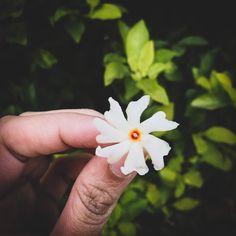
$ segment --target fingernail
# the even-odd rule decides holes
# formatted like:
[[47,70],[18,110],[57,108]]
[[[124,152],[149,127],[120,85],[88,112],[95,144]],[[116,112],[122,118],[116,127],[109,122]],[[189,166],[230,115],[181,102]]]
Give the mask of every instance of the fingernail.
[[129,173],[131,174],[126,175],[121,172],[121,168],[124,164],[125,157],[124,159],[123,157],[120,161],[114,164],[110,164],[109,166],[112,173],[116,176],[120,178],[130,178],[134,177],[137,173],[135,172]]

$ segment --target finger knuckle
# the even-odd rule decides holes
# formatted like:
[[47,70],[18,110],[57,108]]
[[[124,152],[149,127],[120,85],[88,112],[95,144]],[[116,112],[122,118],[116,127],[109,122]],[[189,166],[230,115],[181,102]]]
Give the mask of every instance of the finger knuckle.
[[8,115],[10,116],[5,116],[0,119],[0,135],[3,136],[8,136],[13,135],[12,122],[15,118],[15,116],[12,116]]
[[107,215],[109,210],[112,206],[116,200],[115,199],[111,193],[105,189],[105,187],[97,185],[92,184],[86,185],[88,184],[83,184],[78,191],[79,197],[82,203],[89,213],[96,216],[105,216]]

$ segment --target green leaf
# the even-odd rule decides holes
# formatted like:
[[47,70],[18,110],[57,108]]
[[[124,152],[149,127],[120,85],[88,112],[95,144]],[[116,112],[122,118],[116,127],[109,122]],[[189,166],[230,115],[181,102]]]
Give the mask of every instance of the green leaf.
[[154,63],[150,68],[148,72],[148,77],[151,79],[156,79],[160,73],[164,72],[167,69],[169,64],[165,63],[156,62],[158,63]]
[[93,11],[89,14],[89,16],[91,19],[108,20],[118,19],[121,18],[122,14],[121,8],[117,6],[118,5],[108,3],[104,3],[97,9]]
[[133,201],[136,201],[138,197],[138,195],[136,191],[128,189],[129,190],[126,190],[122,196],[120,201],[122,205],[124,205],[128,204]]
[[137,95],[140,90],[138,90],[140,89],[136,87],[136,82],[133,80],[129,78],[125,79],[125,90],[124,99],[128,102],[136,95]]
[[185,186],[184,182],[180,180],[181,181],[178,181],[175,189],[174,196],[177,198],[181,197],[184,193],[185,191]]
[[147,199],[138,198],[138,199],[135,200],[137,201],[130,202],[126,208],[126,212],[125,217],[127,220],[127,221],[131,221],[147,208],[148,204],[148,203]]
[[178,56],[178,53],[175,51],[168,49],[160,49],[156,51],[155,54],[155,61],[159,62],[166,63],[170,61],[176,56]]
[[76,19],[74,19],[70,21],[65,24],[65,29],[67,32],[73,39],[76,43],[79,43],[83,34],[85,30],[85,28],[84,24],[80,21]]
[[203,184],[203,179],[201,173],[199,171],[195,170],[196,171],[191,171],[184,174],[183,176],[184,182],[188,185],[199,188],[201,188]]
[[168,105],[169,103],[169,99],[167,94],[165,88],[158,84],[155,80],[147,79],[146,80],[138,81],[137,83],[137,87],[144,91],[146,94],[150,95],[151,98],[156,101],[164,105]]
[[191,102],[191,106],[194,107],[210,110],[214,110],[219,108],[224,107],[228,105],[226,101],[221,97],[214,94],[202,94],[196,98]]
[[114,210],[113,211],[111,216],[109,220],[109,226],[112,227],[116,225],[117,225],[117,223],[120,219],[122,215],[122,209],[120,205],[121,204],[117,204]]
[[206,152],[207,152],[208,148],[208,146],[207,141],[205,141],[200,133],[196,133],[198,134],[193,134],[192,136],[194,144],[198,154],[202,154]]
[[109,86],[115,79],[123,79],[128,73],[128,68],[123,64],[119,62],[110,62],[106,67],[104,75],[104,82],[105,86]]
[[160,199],[160,192],[155,184],[149,184],[148,187],[146,194],[146,197],[150,203],[154,206],[158,206],[157,205]]
[[176,46],[186,47],[189,46],[204,46],[208,44],[208,43],[204,38],[197,36],[190,36],[183,38],[183,39],[178,42],[177,42]]
[[132,70],[132,71],[136,71],[137,70],[138,62],[139,57],[142,49],[149,39],[149,33],[144,21],[142,20],[141,20],[132,27],[129,31],[126,39],[126,43],[125,47],[128,60],[128,63]]
[[208,148],[207,152],[202,155],[202,160],[207,163],[217,168],[225,171],[229,171],[232,167],[232,163],[230,159],[226,157],[224,158],[222,154],[215,146],[210,143],[208,143]]
[[166,118],[169,120],[173,120],[174,116],[174,103],[169,103],[168,105],[160,106],[159,105],[159,109],[157,110],[165,112],[166,114]]
[[34,70],[37,65],[43,69],[49,69],[58,62],[57,58],[50,52],[44,49],[40,49],[37,53],[33,62],[32,66],[32,70]]
[[159,172],[161,178],[166,181],[171,182],[175,182],[177,178],[177,173],[169,168],[167,167],[164,168],[164,169]]
[[227,74],[223,73],[217,73],[215,72],[214,74],[221,85],[229,96],[235,105],[236,105],[236,89],[232,87],[232,83],[230,79]]
[[219,50],[217,49],[213,49],[215,50],[212,50],[203,55],[202,59],[201,57],[200,69],[200,73],[203,75],[208,75],[213,68],[215,60],[216,54]]
[[87,4],[89,5],[91,9],[94,9],[100,2],[100,0],[86,0]]
[[140,56],[138,60],[138,69],[141,73],[143,78],[144,77],[145,77],[149,68],[152,64],[154,60],[154,45],[153,41],[148,41],[143,47],[141,51]]
[[184,161],[184,157],[181,155],[177,155],[179,156],[176,156],[172,158],[171,157],[168,163],[168,168],[169,168],[174,171],[177,172],[181,172],[182,168],[182,165]]
[[231,145],[235,145],[236,143],[236,134],[235,134],[231,131],[228,129],[224,127],[216,126],[214,126],[210,128],[203,133],[209,140],[216,142],[225,143]]
[[62,8],[58,8],[55,12],[50,18],[49,20],[50,20],[51,25],[53,25],[58,22],[62,18],[69,15],[75,15],[79,14],[79,10],[77,9],[72,9],[64,7],[60,7]]
[[199,201],[195,199],[187,197],[185,198],[183,198],[176,201],[173,205],[177,210],[186,211],[190,210],[198,206],[199,205]]
[[118,26],[120,34],[124,44],[125,46],[127,36],[130,29],[129,26],[122,21],[118,21]]
[[196,80],[196,84],[200,86],[208,91],[212,90],[211,89],[211,84],[209,80],[210,79],[205,78],[207,77],[202,76],[195,79]]
[[105,55],[103,60],[105,65],[107,65],[112,62],[126,63],[124,62],[126,62],[125,58],[119,55],[120,54],[113,53],[109,53]]
[[118,227],[119,230],[122,236],[135,236],[136,234],[136,228],[134,224],[129,222],[123,222],[119,224]]

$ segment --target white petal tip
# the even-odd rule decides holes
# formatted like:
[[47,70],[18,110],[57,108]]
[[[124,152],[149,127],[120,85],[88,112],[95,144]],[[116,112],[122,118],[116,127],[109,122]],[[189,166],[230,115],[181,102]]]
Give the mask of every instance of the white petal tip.
[[95,151],[95,155],[99,157],[103,157],[108,158],[106,157],[108,156],[104,155],[103,150],[101,147],[102,146],[98,146]]
[[144,175],[150,170],[147,168],[139,168],[131,170],[127,170],[123,165],[120,169],[121,171],[124,175],[127,175],[135,171],[136,172],[140,175]]
[[180,124],[176,122],[174,122],[176,126],[176,129]]
[[164,164],[163,166],[155,166],[154,164],[154,169],[157,171],[159,171],[163,169],[164,168]]
[[150,96],[148,95],[144,95],[141,99],[145,100],[148,104],[150,101]]

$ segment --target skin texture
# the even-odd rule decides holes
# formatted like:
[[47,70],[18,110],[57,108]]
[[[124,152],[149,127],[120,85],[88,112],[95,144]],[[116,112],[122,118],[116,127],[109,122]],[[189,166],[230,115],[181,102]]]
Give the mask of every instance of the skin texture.
[[[134,177],[135,173],[125,176],[119,171],[123,160],[110,167],[106,160],[90,154],[83,154],[52,160],[51,154],[65,151],[74,148],[82,148],[91,152],[97,145],[95,138],[98,133],[93,124],[93,118],[103,116],[94,110],[80,109],[82,110],[60,110],[44,112],[30,112],[24,113],[19,116],[8,116],[0,119],[0,233],[15,235],[19,234],[62,235],[100,235],[103,228],[124,189]],[[65,194],[72,184],[72,188],[69,193],[69,197],[61,213],[59,207]]]

